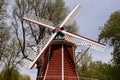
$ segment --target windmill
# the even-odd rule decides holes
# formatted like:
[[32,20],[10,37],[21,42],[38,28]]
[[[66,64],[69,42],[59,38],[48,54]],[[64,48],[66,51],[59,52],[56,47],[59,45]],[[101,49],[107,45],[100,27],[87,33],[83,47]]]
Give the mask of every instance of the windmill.
[[74,20],[74,19],[78,13],[80,8],[80,6],[78,3],[73,9],[65,18],[61,23],[56,26],[58,27],[52,26],[54,25],[49,24],[43,19],[38,19],[38,18],[34,16],[34,20],[31,16],[33,15],[26,15],[22,18],[25,20],[33,23],[36,24],[40,25],[46,28],[52,29],[53,34],[52,35],[48,37],[43,39],[38,45],[40,49],[40,50],[39,54],[35,57],[34,61],[30,64],[30,69],[32,69],[38,61],[39,61],[41,57],[43,60],[42,66],[41,73],[39,76],[40,78],[38,79],[43,80],[78,80],[77,75],[75,64],[75,47],[79,45],[82,46],[90,47],[91,48],[99,51],[103,51],[105,45],[96,41],[92,40],[82,36],[68,32],[64,30],[64,25],[70,25]]

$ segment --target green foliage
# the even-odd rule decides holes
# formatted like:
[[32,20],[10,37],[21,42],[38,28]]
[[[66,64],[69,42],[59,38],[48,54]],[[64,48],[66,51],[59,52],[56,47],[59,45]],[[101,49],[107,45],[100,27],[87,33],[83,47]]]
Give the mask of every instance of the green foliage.
[[66,28],[66,31],[74,33],[77,33],[79,30],[76,22],[75,21],[72,25],[64,27]]
[[106,42],[110,42],[108,43],[112,46],[115,46],[119,43],[120,39],[120,21],[119,23],[120,19],[120,11],[118,11],[114,12],[110,17],[109,20],[105,23],[104,28],[101,29],[101,32],[99,36],[99,40],[101,40],[101,39],[105,41]]
[[58,24],[58,20],[60,23],[64,18],[66,14],[66,10],[68,9],[66,9],[64,0],[47,0],[48,2],[47,1],[46,5],[47,13],[49,14],[46,14],[47,18],[45,19],[48,19],[54,23]]
[[20,75],[23,77],[20,79],[25,80],[31,80],[29,75]]
[[[84,77],[89,78],[90,77],[89,68],[89,67],[92,61],[92,59],[91,55],[88,54],[90,53],[88,53],[84,54],[84,55],[79,62],[77,66],[78,75],[81,77]],[[84,50],[81,51],[84,52]]]
[[78,66],[78,71],[80,79],[81,78],[83,78],[83,80],[86,80],[87,78],[91,80],[95,79],[102,80],[119,80],[120,78],[119,74],[120,76],[120,69],[118,67],[114,66],[113,66],[110,64],[103,63],[99,61],[95,62],[93,62],[88,66],[86,70],[84,70],[84,67],[86,66]]
[[113,46],[114,50],[112,54],[113,56],[113,62],[116,64],[120,64],[120,11],[117,11],[113,13],[105,24],[104,27],[105,28],[102,28],[100,33],[99,36],[99,41],[102,40],[107,43],[109,43],[110,46]]
[[21,80],[21,78],[20,74],[17,70],[13,70],[10,72],[7,70],[5,70],[1,72],[1,77],[2,79],[0,80]]
[[82,58],[77,66],[78,76],[79,74],[80,80],[119,80],[120,78],[119,74],[120,76],[120,66],[117,66],[112,64],[102,63],[101,61],[97,61],[93,62],[91,57],[87,52]]
[[0,80],[4,80],[3,73],[0,73]]
[[6,70],[8,69],[4,70],[0,73],[0,80],[30,80],[30,76],[28,75],[22,75],[17,71],[19,70],[15,70],[15,69],[10,72],[10,70]]

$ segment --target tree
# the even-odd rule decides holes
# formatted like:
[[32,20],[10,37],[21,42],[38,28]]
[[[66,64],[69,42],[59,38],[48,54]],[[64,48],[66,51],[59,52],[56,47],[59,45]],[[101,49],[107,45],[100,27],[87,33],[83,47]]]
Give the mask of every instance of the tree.
[[94,79],[103,80],[118,80],[120,78],[119,74],[120,76],[120,70],[117,68],[120,68],[116,66],[116,67],[111,64],[102,63],[101,61],[94,61],[96,62],[91,62],[87,67],[86,69],[86,66],[82,65],[84,66],[78,66],[78,70],[79,76],[81,80],[87,80],[85,79],[92,80],[96,80]]
[[2,71],[5,71],[6,76],[5,74],[5,76],[6,80],[12,80],[12,78],[13,74],[12,74],[14,70],[17,70],[18,65],[20,65],[23,58],[21,57],[20,53],[20,49],[18,48],[18,44],[17,44],[15,39],[11,39],[13,40],[9,40],[8,44],[5,46],[7,49],[5,52],[4,57],[2,60],[2,63],[4,63],[4,67]]
[[6,23],[5,24],[6,12],[6,7],[5,9],[6,4],[5,0],[0,0],[0,67],[3,67],[2,63],[3,65],[2,60],[4,60],[4,57],[6,56],[4,56],[6,53],[7,48],[6,47],[8,41],[10,37],[9,33],[9,29]]
[[6,16],[6,1],[4,0],[0,0],[0,22],[3,21]]
[[13,69],[11,73],[11,77],[9,77],[9,79],[8,78],[8,76],[10,76],[8,72],[7,70],[8,69],[4,70],[0,73],[0,80],[24,80],[30,80],[30,76],[28,75],[23,75],[18,72],[18,70],[14,69],[14,71]]
[[120,78],[119,74],[120,76],[120,71],[119,66],[115,66],[111,64],[103,63],[101,61],[97,61],[93,62],[91,57],[88,53],[84,55],[77,66],[77,68],[78,74],[81,80],[87,80],[85,79],[92,80],[96,80],[94,79],[103,80],[118,80]]
[[[3,77],[3,80],[20,80],[20,75],[19,72],[17,70],[12,70],[11,75],[9,75],[8,70],[7,69],[2,71],[2,73],[1,73],[3,76],[2,76]],[[10,76],[10,77],[9,77]]]
[[7,47],[6,49],[7,42],[9,39],[10,35],[9,34],[9,30],[5,23],[1,23],[0,28],[0,63],[1,61],[4,57],[4,55],[6,52],[6,51]]
[[12,79],[12,72],[17,68],[18,64],[20,64],[22,57],[21,58],[19,53],[21,51],[18,49],[18,45],[15,39],[12,39],[11,32],[9,27],[6,22],[6,18],[9,18],[5,15],[7,15],[6,12],[7,14],[6,10],[7,2],[4,1],[6,0],[0,0],[0,68],[4,68],[2,70],[2,72],[6,71],[5,72],[4,76],[5,75],[4,79],[8,80]]
[[[90,78],[91,73],[90,75],[89,71],[89,67],[92,61],[92,59],[91,54],[90,56],[88,52],[87,51],[84,55],[82,54],[81,53],[82,58],[80,57],[81,58],[78,65],[77,66],[78,76],[79,74],[80,79],[84,78]],[[84,50],[81,51],[84,52]],[[83,79],[83,80],[84,80],[85,79]]]
[[102,61],[99,61],[91,63],[95,65],[93,67],[92,65],[92,70],[93,68],[96,74],[92,74],[94,73],[91,71],[91,75],[93,75],[93,77],[99,80],[118,80],[120,78],[119,74],[120,76],[120,70],[118,66],[114,66],[113,64],[108,64],[100,62]]
[[31,80],[29,75],[20,75],[23,77],[20,79],[25,80]]
[[120,65],[120,21],[119,23],[120,19],[120,11],[115,11],[110,17],[106,23],[105,24],[103,28],[101,28],[101,31],[99,35],[99,42],[101,40],[107,43],[110,43],[108,44],[114,48],[113,54],[112,52],[113,57],[113,61],[115,65],[116,64]]
[[[5,0],[0,0],[0,61],[1,63],[1,58],[2,58],[4,53],[6,49],[6,47],[5,46],[9,38],[9,32],[8,27],[5,22],[4,20],[6,16],[5,17],[6,13],[5,5],[6,7]],[[3,37],[3,35],[4,35],[4,36]]]
[[22,57],[20,57],[20,52],[19,54],[20,50],[18,49],[18,45],[15,39],[11,39],[10,37],[11,37],[10,31],[10,27],[9,29],[6,23],[1,23],[0,28],[0,67],[4,67],[3,68],[2,72],[3,71],[5,70],[5,73],[9,74],[5,76],[6,80],[10,80],[12,77],[12,73],[15,68],[17,68],[18,64],[20,64]]

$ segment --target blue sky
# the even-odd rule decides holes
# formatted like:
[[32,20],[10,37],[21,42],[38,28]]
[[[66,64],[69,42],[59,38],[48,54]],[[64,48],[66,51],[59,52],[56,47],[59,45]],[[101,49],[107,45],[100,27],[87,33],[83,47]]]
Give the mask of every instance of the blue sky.
[[[79,27],[79,34],[85,37],[87,37],[94,40],[97,40],[98,36],[100,32],[98,29],[100,28],[98,27],[103,27],[105,23],[109,18],[110,15],[115,11],[120,10],[120,0],[73,0],[75,1],[71,0],[65,0],[67,6],[72,9],[73,6],[77,4],[80,4],[82,6],[79,14],[77,18],[76,19],[77,23]],[[96,52],[98,51],[90,50],[89,54],[90,52],[92,56],[94,61],[99,60],[103,62],[104,62],[108,63],[106,62],[110,61],[111,57],[112,48],[108,47],[108,45],[107,45],[104,52]]]
[[[99,32],[100,34],[99,27],[100,27],[104,26],[104,24],[108,19],[111,14],[115,11],[120,10],[120,0],[65,0],[67,6],[71,9],[77,4],[80,4],[82,6],[80,10],[80,12],[77,18],[76,19],[77,23],[79,27],[79,35],[81,35],[87,37],[91,39],[97,40],[98,36]],[[108,45],[107,45],[104,52],[99,52],[92,50],[90,50],[90,54],[92,55],[94,61],[99,60],[107,63],[111,58],[110,52],[112,51],[112,48],[108,47]],[[35,69],[31,70],[27,69],[22,69],[21,67],[21,73],[26,74],[30,74],[32,79],[33,80],[35,80],[36,74],[37,73]]]

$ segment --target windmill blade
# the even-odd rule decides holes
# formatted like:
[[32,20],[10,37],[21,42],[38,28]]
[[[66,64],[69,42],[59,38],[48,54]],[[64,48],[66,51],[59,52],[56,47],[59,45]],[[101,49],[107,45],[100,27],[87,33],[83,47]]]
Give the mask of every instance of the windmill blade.
[[[36,57],[37,57],[40,52],[40,50],[41,52],[43,48],[51,37],[49,34],[49,36],[47,35],[42,39],[41,40],[37,46],[33,45],[31,46],[29,43],[28,46],[26,48],[26,53],[30,53],[26,55],[28,56],[27,59],[23,59],[23,65],[28,68],[30,65],[30,63],[32,63]],[[41,57],[42,59],[42,56]]]
[[78,55],[76,56],[77,62],[76,60],[77,65],[78,63],[83,57],[87,52],[89,50],[90,46],[85,50],[86,51],[81,52],[81,56],[79,57],[78,58],[79,54],[78,52]]
[[44,24],[48,23],[47,24],[47,25],[52,26],[54,25],[53,22],[43,18],[41,18],[33,14],[24,14],[24,17],[34,20],[38,22],[40,22]]
[[95,50],[102,51],[100,52],[104,51],[105,45],[96,41],[95,41],[91,39],[89,39],[85,37],[81,36],[71,33],[65,31],[61,31],[61,32],[66,34],[69,35],[76,45],[78,45],[82,46],[80,45],[88,47],[91,46],[89,47]]
[[50,39],[46,44],[38,55],[35,59],[31,64],[29,68],[32,69],[37,62],[40,58],[42,54],[52,42],[55,37],[57,34],[57,32],[55,32],[51,37]]
[[22,63],[24,67],[28,68],[30,65],[31,62],[33,62],[27,59],[23,59],[23,62]]
[[[32,60],[30,61],[34,61],[34,60],[37,56],[38,55],[37,48],[36,47],[32,48],[34,47],[26,47],[27,49],[26,48],[26,53],[30,53],[26,55],[28,56],[27,57],[30,59]],[[37,49],[34,49],[35,48]]]
[[[24,15],[23,19],[27,21],[31,22],[35,24],[40,25],[44,27],[45,27],[52,29],[56,29],[53,27],[53,23],[51,21],[38,17],[37,17],[34,15],[26,15],[28,14]],[[46,23],[47,23],[47,24],[46,25]]]
[[72,25],[74,21],[80,10],[81,6],[79,4],[76,9],[70,17],[65,24],[67,26]]
[[78,5],[76,5],[73,9],[68,15],[67,17],[66,15],[66,17],[63,21],[60,26],[60,28],[64,26],[62,25],[68,25],[69,23],[69,25],[73,23],[71,22],[73,22],[75,17],[79,11],[80,7],[79,3]]

